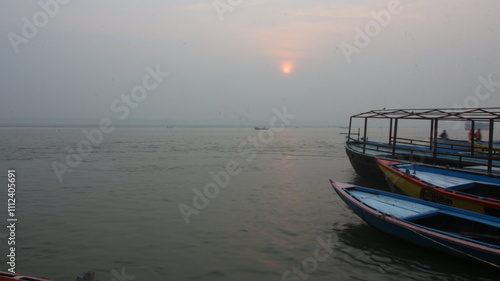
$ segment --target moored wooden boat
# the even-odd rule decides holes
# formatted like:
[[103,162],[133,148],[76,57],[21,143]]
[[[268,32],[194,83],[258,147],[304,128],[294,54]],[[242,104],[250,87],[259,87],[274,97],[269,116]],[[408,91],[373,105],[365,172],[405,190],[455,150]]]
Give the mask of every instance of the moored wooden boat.
[[[396,159],[410,161],[421,161],[425,164],[447,165],[456,168],[462,168],[466,166],[483,166],[487,167],[487,159],[478,157],[471,157],[464,151],[441,148],[436,150],[439,155],[437,158],[433,157],[434,152],[428,148],[418,146],[402,145],[391,145],[384,143],[369,141],[358,141],[346,138],[344,145],[348,157],[354,170],[361,176],[374,179],[383,180],[384,176],[376,162],[376,158]],[[500,174],[490,173],[490,176],[500,177]],[[495,164],[500,165],[500,161],[494,161]],[[481,173],[479,170],[475,172]]]
[[486,263],[500,268],[500,219],[485,215],[400,195],[338,182],[330,178],[332,186],[341,199],[359,216],[367,223],[376,228],[403,240],[456,256]]
[[52,281],[48,279],[25,276],[17,274],[10,273],[6,272],[0,272],[0,281],[11,281],[20,280],[39,281]]
[[386,160],[376,159],[380,169],[386,176],[387,180],[409,196],[446,205],[489,215],[500,217],[500,179],[487,177],[441,169],[425,167],[413,164],[409,164]]
[[[465,167],[478,166],[487,167],[482,171],[475,172],[494,177],[500,177],[500,174],[496,173],[495,169],[500,168],[500,154],[496,153],[493,140],[494,124],[500,121],[500,107],[494,108],[459,108],[425,109],[391,109],[373,110],[350,116],[349,127],[345,143],[346,152],[353,167],[360,176],[383,180],[383,175],[377,165],[374,158],[379,157],[395,160],[403,160],[413,162],[422,162],[426,164],[449,166],[460,169]],[[473,146],[466,140],[456,140],[438,137],[438,132],[445,126],[449,126],[450,122],[470,122],[473,131],[475,122],[488,122],[488,133],[486,138],[485,147],[481,147],[479,143]],[[430,128],[428,136],[419,136],[417,140],[414,135],[405,136],[400,127],[406,122],[414,124],[415,121],[428,123]],[[376,120],[378,128],[377,138],[384,137],[385,133],[381,134],[382,131],[387,130],[387,141],[376,142],[369,140],[369,123]],[[360,125],[359,121],[364,121]]]

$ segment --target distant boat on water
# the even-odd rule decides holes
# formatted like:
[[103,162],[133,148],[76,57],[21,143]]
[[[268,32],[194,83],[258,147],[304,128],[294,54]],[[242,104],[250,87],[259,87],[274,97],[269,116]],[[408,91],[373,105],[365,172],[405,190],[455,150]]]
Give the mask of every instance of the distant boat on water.
[[255,127],[255,130],[269,130],[269,127]]

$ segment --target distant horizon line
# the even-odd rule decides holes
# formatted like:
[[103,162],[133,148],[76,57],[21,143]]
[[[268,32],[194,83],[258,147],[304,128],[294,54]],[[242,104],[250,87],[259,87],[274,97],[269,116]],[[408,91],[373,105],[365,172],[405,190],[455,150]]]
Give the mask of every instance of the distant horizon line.
[[[141,123],[133,124],[123,124],[118,123],[112,125],[118,128],[134,128],[142,127],[159,128],[173,129],[178,128],[252,128],[263,127],[256,125],[230,125],[216,124],[210,125],[206,124],[176,125],[154,124],[145,124]],[[79,124],[74,123],[62,124],[37,123],[29,124],[22,124],[18,123],[10,124],[6,123],[4,124],[0,123],[0,128],[27,128],[31,127],[40,128],[87,128],[97,127],[95,124],[89,124],[85,123]],[[330,125],[295,125],[291,126],[286,127],[288,128],[344,128],[344,126]]]
[[[200,128],[241,129],[270,128],[268,126],[252,125],[242,125],[220,124],[180,124],[172,125],[174,124],[136,123],[118,123],[112,125],[118,128],[154,128],[177,129],[193,129]],[[0,128],[93,128],[99,126],[95,124],[85,123],[0,123]],[[287,129],[300,128],[331,128],[342,129],[348,131],[349,126],[341,125],[331,125],[309,124],[294,124],[286,127]],[[427,128],[424,126],[400,126],[400,128]],[[374,129],[387,129],[390,127],[383,126],[381,127],[374,127]],[[352,127],[350,131],[356,131],[358,127]]]
[[[243,128],[270,127],[269,121],[261,120],[246,120],[243,122],[240,120],[179,120],[165,119],[149,120],[145,119],[125,120],[127,121],[110,119],[113,126],[120,127],[182,127],[193,128],[202,127]],[[52,118],[35,119],[31,118],[11,118],[0,120],[0,127],[97,127],[101,121],[97,119],[73,118],[66,119]],[[347,126],[340,122],[320,120],[322,121],[300,121],[294,120],[286,127],[343,127]]]

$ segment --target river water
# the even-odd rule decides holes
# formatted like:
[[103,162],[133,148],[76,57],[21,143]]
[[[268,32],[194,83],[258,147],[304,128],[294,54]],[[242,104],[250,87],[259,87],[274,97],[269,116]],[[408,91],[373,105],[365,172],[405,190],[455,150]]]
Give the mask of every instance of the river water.
[[[354,172],[345,153],[340,129],[291,128],[278,132],[248,129],[178,128],[117,128],[111,133],[96,134],[93,128],[76,127],[22,128],[0,128],[0,224],[7,224],[7,170],[14,169],[16,177],[16,223],[15,238],[16,272],[56,280],[73,280],[85,271],[95,271],[98,280],[401,280],[498,280],[499,270],[429,251],[395,239],[368,226],[339,199],[328,182],[329,178],[371,187],[386,188],[382,184],[359,178]],[[8,229],[0,230],[2,271],[7,271]]]

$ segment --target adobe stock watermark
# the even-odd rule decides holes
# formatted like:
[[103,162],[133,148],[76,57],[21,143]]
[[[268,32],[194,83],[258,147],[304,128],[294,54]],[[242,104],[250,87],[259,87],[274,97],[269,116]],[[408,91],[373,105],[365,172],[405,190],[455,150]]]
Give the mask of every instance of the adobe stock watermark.
[[344,42],[340,43],[340,48],[347,62],[349,63],[353,62],[351,57],[355,54],[360,54],[363,49],[370,45],[372,39],[380,34],[383,28],[385,28],[391,23],[393,15],[397,15],[403,11],[403,7],[401,5],[399,0],[390,0],[387,5],[387,9],[380,10],[379,12],[371,11],[370,13],[373,19],[365,24],[363,30],[358,27],[354,27],[355,34],[353,40],[354,45]]
[[[180,212],[186,224],[189,225],[191,221],[190,218],[193,215],[199,215],[201,210],[207,208],[210,203],[210,199],[216,198],[220,193],[221,189],[225,189],[230,183],[232,177],[239,175],[242,171],[241,163],[236,160],[231,160],[226,163],[225,169],[215,172],[208,172],[212,180],[203,187],[203,192],[197,188],[193,188],[194,195],[192,199],[192,206],[181,202],[178,206]],[[246,140],[241,142],[238,146],[238,153],[249,163],[255,159],[258,151],[262,149],[274,140],[274,133],[283,131],[290,122],[290,120],[296,118],[296,115],[287,113],[287,107],[284,105],[282,112],[275,108],[273,110],[274,115],[269,122],[269,130],[260,130],[257,136],[249,136]]]
[[[124,266],[121,270],[121,273],[115,270],[111,270],[111,274],[114,276],[108,281],[131,281],[135,279],[135,276],[131,275],[127,275],[125,268]],[[95,272],[91,271],[89,271],[83,273],[82,277],[78,277],[77,276],[76,281],[94,281],[95,279]]]
[[135,276],[131,275],[127,275],[125,271],[125,267],[121,269],[121,273],[117,272],[116,270],[112,270],[111,272],[113,276],[114,277],[109,280],[111,281],[130,281],[135,279]]
[[[103,142],[105,134],[109,134],[115,130],[115,126],[110,118],[104,118],[100,120],[98,127],[90,130],[84,129],[82,131],[83,139],[75,145],[77,147],[66,147],[67,154],[63,163],[56,161],[52,162],[52,168],[59,182],[63,182],[63,174],[72,172],[74,168],[78,167],[92,152],[94,148],[98,146]],[[136,86],[131,89],[130,94],[123,94],[111,103],[110,108],[113,113],[120,114],[117,119],[126,120],[130,114],[131,110],[135,109],[148,97],[149,93],[155,90],[171,73],[162,72],[157,64],[155,69],[150,66],[144,67],[148,74],[143,77],[141,85]]]
[[[500,77],[495,81],[493,80],[494,74],[490,73],[487,78],[480,76],[478,78],[478,83],[474,90],[474,94],[469,95],[463,99],[463,103],[459,104],[454,103],[453,108],[479,108],[481,103],[481,102],[485,102],[490,99],[500,85]],[[456,121],[452,128],[454,130],[458,129],[461,123],[462,122]]]
[[44,27],[49,23],[50,19],[54,18],[60,11],[61,5],[66,5],[72,0],[40,0],[38,3],[40,9],[31,16],[31,19],[24,17],[21,18],[23,25],[19,34],[12,32],[8,32],[7,36],[14,51],[17,55],[20,51],[19,47],[23,44],[26,45],[38,34],[40,29]]
[[332,247],[336,244],[332,242],[332,235],[329,235],[326,240],[325,240],[320,237],[316,238],[318,245],[313,252],[311,256],[304,258],[300,264],[292,266],[291,269],[284,272],[281,279],[283,281],[296,281],[307,280],[310,276],[310,274],[317,270],[320,263],[325,261],[333,255],[333,251]]
[[242,0],[214,0],[212,3],[213,6],[221,22],[224,21],[224,14],[228,12],[233,12],[235,8],[235,7],[239,6],[242,2]]

